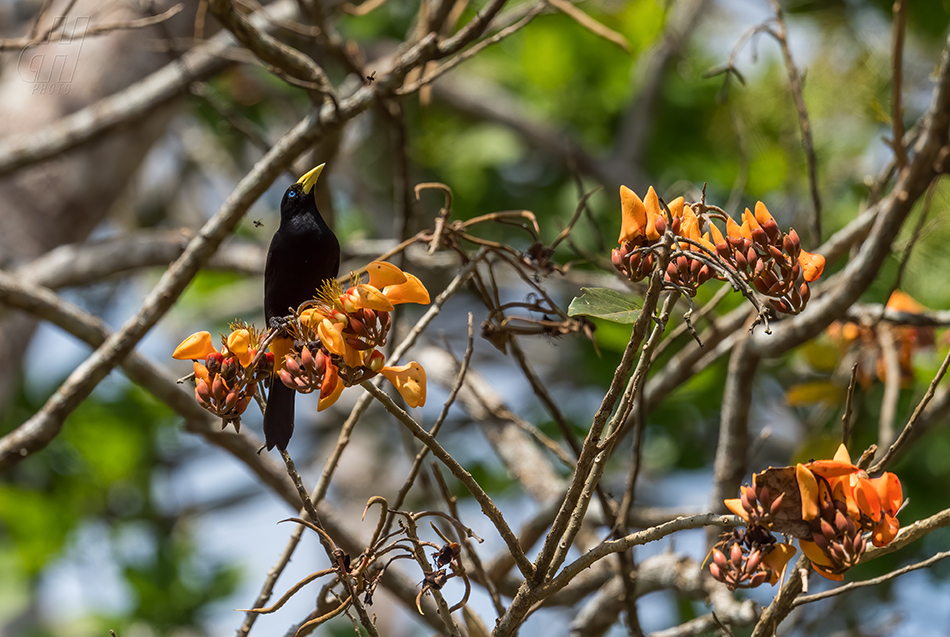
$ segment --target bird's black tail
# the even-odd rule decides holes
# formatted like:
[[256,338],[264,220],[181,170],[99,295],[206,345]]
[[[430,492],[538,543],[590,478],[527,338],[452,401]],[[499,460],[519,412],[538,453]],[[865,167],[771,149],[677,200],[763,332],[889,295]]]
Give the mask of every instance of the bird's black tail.
[[263,418],[263,428],[266,446],[269,451],[275,447],[281,450],[285,450],[292,436],[294,427],[294,408],[296,392],[283,384],[276,376],[272,382],[268,397],[267,405]]

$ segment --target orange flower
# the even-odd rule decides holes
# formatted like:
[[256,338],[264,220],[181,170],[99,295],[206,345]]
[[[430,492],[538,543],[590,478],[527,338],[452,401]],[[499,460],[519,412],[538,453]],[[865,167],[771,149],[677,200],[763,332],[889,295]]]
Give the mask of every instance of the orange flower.
[[635,192],[625,186],[620,186],[622,220],[620,236],[617,242],[621,245],[632,241],[644,235],[647,224],[647,213],[643,202]]
[[817,280],[822,274],[825,263],[825,259],[822,255],[801,250],[798,259],[798,261],[802,268],[805,281],[810,282]]
[[413,408],[423,406],[426,400],[426,378],[425,371],[419,363],[414,361],[398,367],[383,367],[381,373],[392,383],[408,405]]
[[382,291],[389,301],[394,305],[405,303],[428,304],[430,300],[429,292],[417,277],[409,273],[405,273],[406,281],[402,283],[386,286]]
[[239,329],[234,331],[226,338],[226,345],[228,350],[235,355],[242,366],[247,367],[253,358],[252,350],[250,350],[250,333],[248,329]]
[[[360,284],[356,286],[356,291],[359,299],[354,308],[371,309],[375,311],[392,311],[394,308],[392,301],[376,287],[366,284]],[[347,311],[352,311],[348,307]]]
[[727,234],[728,237],[735,239],[745,238],[742,232],[742,228],[733,220],[731,216],[727,216],[726,222]]
[[763,563],[773,571],[770,583],[772,585],[776,584],[784,571],[789,561],[797,551],[792,545],[784,543],[776,543],[772,551],[763,559]]
[[652,186],[650,186],[644,202],[647,218],[646,226],[644,230],[644,235],[648,241],[654,241],[658,240],[660,235],[656,228],[656,219],[664,214],[660,206],[658,196]]
[[373,261],[367,267],[367,271],[369,278],[369,285],[381,290],[387,286],[400,284],[406,282],[406,274],[397,266],[391,263],[382,261]]
[[193,334],[186,338],[174,351],[172,357],[178,360],[205,360],[207,356],[218,351],[213,344],[212,338],[209,332],[205,331],[201,331]]
[[317,332],[321,342],[326,349],[332,354],[344,357],[346,348],[344,340],[341,331],[343,326],[339,323],[333,323],[328,319],[324,319],[317,327]]
[[774,223],[774,219],[763,202],[760,201],[756,203],[754,217],[759,226],[764,226],[770,222]]
[[[801,495],[803,519],[807,521],[816,519],[821,496],[845,502],[850,517],[858,524],[864,515],[874,523],[872,530],[872,540],[876,546],[884,546],[894,539],[899,529],[899,523],[895,517],[903,501],[902,487],[895,473],[886,472],[877,478],[870,479],[864,470],[852,464],[847,448],[841,443],[833,460],[821,460],[798,466],[796,470]],[[827,494],[819,489],[815,475],[823,477],[832,493]]]

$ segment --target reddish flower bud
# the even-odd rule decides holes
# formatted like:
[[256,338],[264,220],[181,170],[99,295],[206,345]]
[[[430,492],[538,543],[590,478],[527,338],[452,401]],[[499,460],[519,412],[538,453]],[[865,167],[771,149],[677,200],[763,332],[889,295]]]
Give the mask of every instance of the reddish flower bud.
[[211,394],[216,404],[220,404],[223,401],[227,391],[227,387],[222,377],[219,375],[214,378],[211,388]]
[[196,399],[199,404],[206,409],[211,406],[211,391],[206,381],[202,379],[197,382],[196,387]]
[[286,386],[291,389],[296,389],[296,384],[294,378],[286,368],[285,369],[281,369],[278,375],[282,383]]
[[301,373],[301,369],[299,363],[295,357],[288,356],[285,360],[285,370],[289,372],[291,375],[296,376]]
[[735,566],[738,567],[741,565],[743,557],[741,546],[737,543],[733,543],[730,549],[730,559]]
[[736,251],[734,257],[734,259],[738,270],[743,271],[747,270],[748,266],[748,262],[742,252]]
[[375,346],[360,339],[351,337],[346,339],[345,340],[347,346],[355,350],[360,351],[365,351],[373,348]]
[[231,411],[236,405],[240,397],[240,393],[235,388],[228,393],[225,399],[223,408],[225,412]]

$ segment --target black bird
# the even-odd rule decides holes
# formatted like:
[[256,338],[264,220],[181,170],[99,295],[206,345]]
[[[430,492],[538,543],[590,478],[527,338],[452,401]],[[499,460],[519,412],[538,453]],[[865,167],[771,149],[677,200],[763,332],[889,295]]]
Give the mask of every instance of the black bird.
[[[321,164],[305,174],[284,193],[280,206],[281,220],[268,249],[264,277],[264,307],[267,324],[271,328],[278,322],[274,320],[287,316],[303,302],[313,298],[324,281],[337,277],[340,263],[340,246],[338,240],[318,211],[314,196],[314,186],[326,164]],[[275,374],[272,380],[263,421],[263,427],[267,449],[277,448],[284,451],[293,433],[295,392],[284,385]],[[283,335],[272,342],[271,349],[275,354],[275,371],[282,365],[284,354],[289,352],[293,344],[289,336]]]

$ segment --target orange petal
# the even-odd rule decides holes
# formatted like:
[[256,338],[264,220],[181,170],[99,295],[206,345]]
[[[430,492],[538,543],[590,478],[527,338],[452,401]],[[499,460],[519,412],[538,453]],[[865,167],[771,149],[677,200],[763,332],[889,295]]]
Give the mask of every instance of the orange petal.
[[755,229],[761,228],[761,226],[753,213],[747,208],[746,208],[743,215],[743,226],[748,225],[750,230]]
[[835,455],[833,459],[836,461],[845,463],[852,464],[851,458],[846,446],[842,442],[837,449]]
[[647,219],[646,210],[642,201],[633,191],[625,186],[621,186],[620,190],[622,214],[622,222],[620,236],[617,243],[622,244],[635,239],[643,235],[643,231],[647,224]]
[[376,311],[392,311],[394,308],[392,301],[377,288],[366,284],[360,284],[356,287],[359,297],[359,307]]
[[321,383],[320,392],[320,397],[326,397],[333,393],[336,390],[337,386],[343,384],[340,379],[338,366],[331,360],[325,362],[326,364],[323,379]]
[[845,502],[848,514],[853,520],[859,520],[861,516],[861,509],[858,504],[855,494],[855,490],[853,486],[858,478],[855,474],[847,476],[829,478],[829,483],[831,484],[833,492],[830,497],[834,500]]
[[798,259],[799,263],[802,267],[805,281],[810,282],[817,280],[822,274],[825,263],[825,259],[822,255],[801,250]]
[[384,367],[381,372],[396,388],[407,404],[413,408],[423,406],[426,400],[426,376],[423,367],[418,363],[414,361],[398,367]]
[[367,272],[369,276],[369,285],[381,290],[385,287],[391,285],[396,285],[406,282],[406,277],[402,270],[393,264],[382,261],[373,261],[367,267]]
[[759,226],[750,210],[746,208],[742,216],[742,223],[740,229],[741,236],[752,241],[752,230]]
[[660,206],[658,197],[653,187],[649,186],[647,196],[643,199],[646,212],[647,222],[643,232],[645,237],[652,241],[659,239],[659,234],[655,228],[656,217],[664,214]]
[[747,522],[749,521],[748,512],[742,505],[740,498],[724,499],[724,503],[727,509],[736,515],[742,518]]
[[733,238],[739,238],[743,236],[742,233],[741,228],[731,217],[727,217],[727,236]]
[[322,411],[333,405],[337,401],[345,386],[342,382],[337,382],[335,387],[330,394],[325,397],[321,396],[318,401],[318,412]]
[[324,347],[331,353],[340,356],[344,356],[346,348],[341,331],[341,324],[337,323],[331,323],[328,319],[324,319],[319,325],[317,329],[318,335]]
[[853,465],[849,462],[843,462],[836,460],[820,460],[807,463],[806,467],[811,471],[825,478],[829,479],[852,474],[858,471],[858,468]]
[[409,273],[405,273],[406,281],[401,284],[386,287],[382,292],[393,305],[404,303],[428,304],[430,301],[429,293],[425,287],[417,277]]
[[883,511],[892,516],[896,515],[903,501],[902,488],[900,481],[895,474],[886,471],[883,475],[870,481],[877,492]]
[[870,480],[863,478],[857,478],[853,492],[859,510],[870,518],[875,522],[879,522],[882,516],[881,505],[877,492]]
[[722,234],[718,228],[714,223],[710,222],[709,224],[712,237],[712,242],[717,245],[726,243],[726,241]]
[[673,217],[681,217],[683,213],[685,202],[684,198],[681,196],[676,198],[667,205]]
[[819,515],[818,504],[819,493],[817,480],[810,470],[800,463],[796,465],[796,476],[800,492],[802,507],[802,519],[806,521],[811,521]]
[[293,340],[289,338],[276,338],[270,342],[269,350],[273,353],[275,365],[274,372],[276,374],[285,367],[286,357],[292,353],[293,345]]
[[808,540],[799,539],[799,545],[804,555],[816,566],[824,566],[828,567],[833,566],[833,564],[829,557],[813,542]]
[[709,238],[709,234],[707,231],[703,236],[696,239],[701,245],[714,254],[716,254],[715,248],[714,244],[710,242]]
[[881,521],[872,531],[872,542],[875,546],[880,547],[886,546],[897,536],[900,526],[898,520],[890,515],[885,513]]
[[311,307],[300,313],[299,318],[302,326],[307,327],[314,327],[325,318],[328,317],[315,307]]
[[693,213],[691,209],[685,209],[683,213],[680,235],[693,240],[697,240],[701,238],[699,220],[697,216]]
[[928,309],[912,297],[904,292],[896,289],[891,295],[886,305],[887,308],[911,313],[922,313]]
[[776,583],[785,569],[789,561],[796,552],[796,550],[792,545],[783,543],[777,543],[769,554],[763,559],[763,563],[774,571],[773,575],[770,582],[773,586]]
[[210,387],[211,382],[208,370],[203,364],[197,361],[194,361],[193,366],[194,371],[196,380],[204,380]]
[[757,223],[761,226],[770,221],[774,221],[774,219],[763,202],[760,201],[756,203],[754,217]]
[[344,363],[349,367],[355,369],[361,367],[363,364],[363,352],[348,346],[346,346],[343,358]]
[[248,366],[252,359],[249,349],[249,342],[250,334],[247,329],[240,329],[234,331],[227,337],[226,344],[228,350],[237,357],[240,364],[244,367]]
[[210,333],[206,331],[194,333],[185,339],[174,351],[172,357],[178,360],[205,360],[209,354],[217,352],[216,348],[214,347]]

